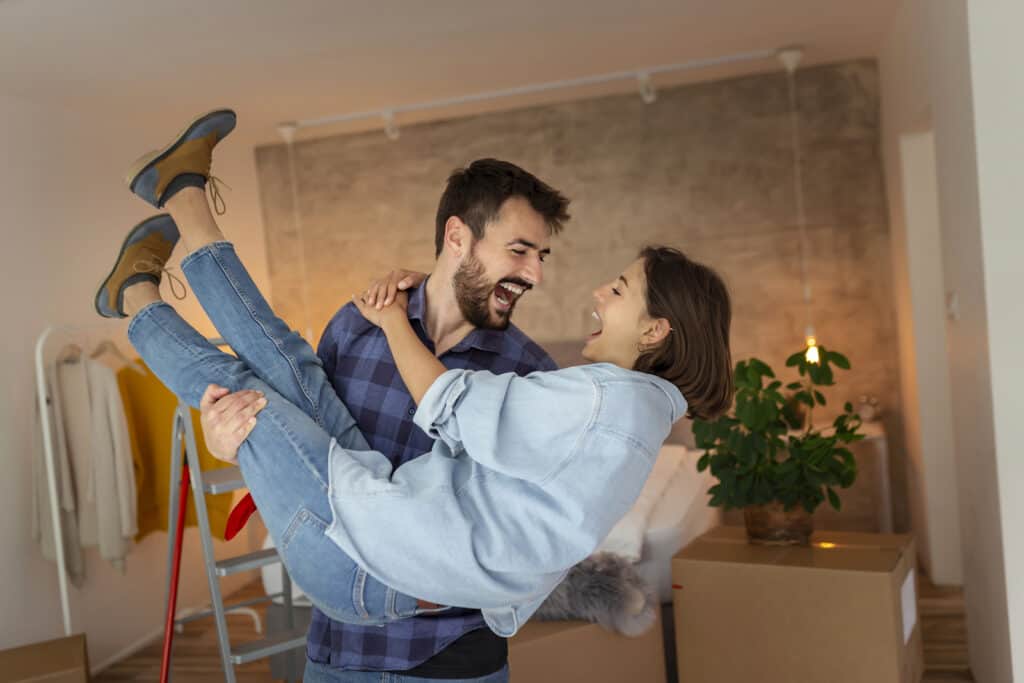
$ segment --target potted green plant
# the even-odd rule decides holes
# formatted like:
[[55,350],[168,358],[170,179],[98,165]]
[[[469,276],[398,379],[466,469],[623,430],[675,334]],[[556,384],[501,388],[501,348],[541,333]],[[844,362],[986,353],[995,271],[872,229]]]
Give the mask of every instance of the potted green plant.
[[697,446],[705,451],[697,465],[699,472],[709,469],[719,482],[708,490],[711,506],[743,509],[750,542],[773,544],[808,544],[813,527],[811,515],[826,498],[835,509],[842,507],[836,488],[849,488],[857,476],[856,460],[847,445],[864,437],[857,431],[862,423],[849,401],[826,433],[815,429],[813,421],[814,407],[827,405],[819,387],[835,385],[833,367],[849,370],[850,364],[845,355],[819,347],[819,362],[808,361],[803,350],[787,358],[786,367],[796,367],[802,379],[786,385],[787,395],[782,392],[782,383],[767,364],[755,357],[736,364],[734,380],[736,391],[733,411],[713,421],[695,420],[694,429]]

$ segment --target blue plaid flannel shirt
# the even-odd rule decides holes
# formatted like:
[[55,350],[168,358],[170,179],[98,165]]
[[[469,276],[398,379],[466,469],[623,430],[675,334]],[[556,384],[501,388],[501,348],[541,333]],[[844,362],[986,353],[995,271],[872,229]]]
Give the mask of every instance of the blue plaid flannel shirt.
[[[412,422],[416,406],[401,380],[383,333],[363,318],[353,304],[345,305],[325,328],[317,353],[331,382],[354,417],[371,448],[385,454],[396,467],[431,450],[432,440]],[[333,668],[381,671],[402,671],[418,666],[470,631],[487,626],[478,610],[453,610],[434,616],[411,618],[380,627],[367,627],[334,622],[314,607],[307,642],[307,654],[310,660]],[[475,329],[439,359],[449,369],[489,370],[497,374],[512,372],[522,376],[534,371],[558,369],[550,357],[514,325],[503,331]],[[425,333],[425,286],[410,292],[408,315],[420,339],[433,351],[434,345]]]

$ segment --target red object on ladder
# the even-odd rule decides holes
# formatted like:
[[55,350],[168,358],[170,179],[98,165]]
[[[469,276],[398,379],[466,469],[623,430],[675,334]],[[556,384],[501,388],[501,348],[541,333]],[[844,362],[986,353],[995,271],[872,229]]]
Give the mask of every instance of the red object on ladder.
[[257,510],[256,506],[250,493],[247,493],[230,512],[226,525],[225,536],[225,540],[232,540],[244,527],[249,519]]
[[174,631],[174,625],[183,543],[190,479],[189,469],[187,463],[183,463],[181,480],[179,486],[179,503],[175,532],[175,540],[172,571],[166,616],[164,640],[160,676],[160,683],[168,683]]

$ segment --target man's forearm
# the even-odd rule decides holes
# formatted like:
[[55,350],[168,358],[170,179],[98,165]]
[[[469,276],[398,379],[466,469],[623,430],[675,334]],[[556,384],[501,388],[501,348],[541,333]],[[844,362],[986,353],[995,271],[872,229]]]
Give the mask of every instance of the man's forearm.
[[421,341],[404,315],[400,316],[389,316],[383,321],[382,328],[387,338],[389,346],[396,363],[399,373],[414,401],[418,405],[429,388],[447,369]]

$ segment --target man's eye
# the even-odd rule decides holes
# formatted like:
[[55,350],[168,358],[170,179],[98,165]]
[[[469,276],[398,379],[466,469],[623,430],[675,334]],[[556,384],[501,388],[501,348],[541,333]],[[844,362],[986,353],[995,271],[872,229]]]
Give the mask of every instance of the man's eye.
[[621,296],[621,294],[619,290],[615,287],[612,287],[611,291],[616,295],[619,296]]
[[518,255],[525,255],[527,252],[524,250],[513,249],[512,252]]

